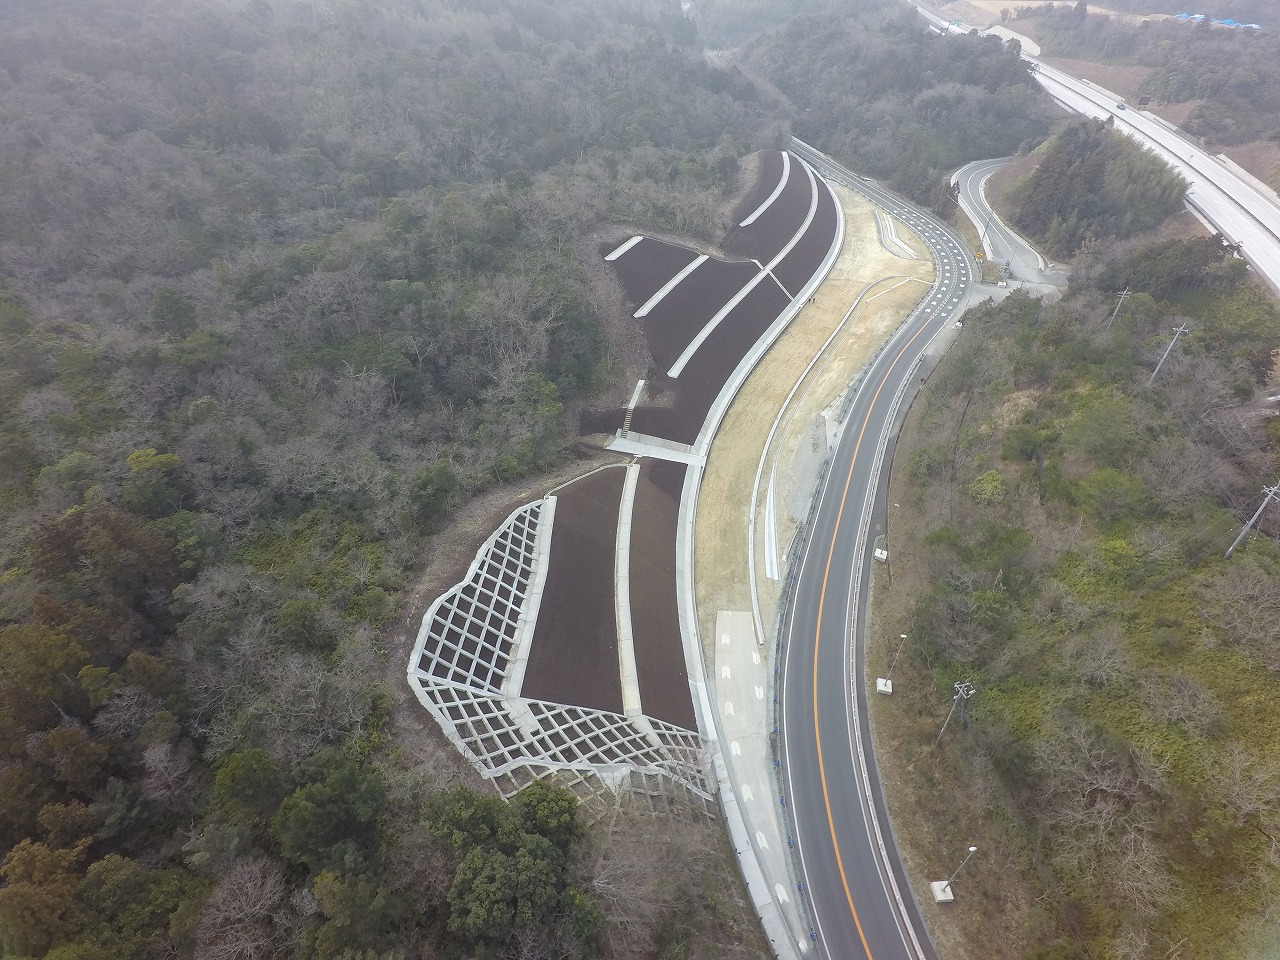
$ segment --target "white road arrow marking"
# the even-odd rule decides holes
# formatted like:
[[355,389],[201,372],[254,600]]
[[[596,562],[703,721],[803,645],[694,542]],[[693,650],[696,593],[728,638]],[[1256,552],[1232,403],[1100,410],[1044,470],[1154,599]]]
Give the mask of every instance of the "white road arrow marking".
[[721,635],[720,641],[722,645],[730,645],[730,636],[727,632]]
[[737,741],[731,741],[731,756],[741,756],[741,747]]
[[775,891],[777,898],[780,902],[790,902],[790,899],[784,887],[778,882],[775,886]]
[[722,666],[722,678],[729,679],[731,676],[731,671],[729,665]]
[[752,652],[753,664],[760,664],[760,657],[758,652],[753,650]]
[[756,695],[758,699],[764,699],[764,690],[763,686],[756,685],[755,688]]
[[754,799],[753,792],[749,786],[744,783],[741,788],[743,799],[746,801],[750,801]]
[[734,708],[732,703],[726,700],[725,705],[725,712],[731,716],[735,714]]
[[766,837],[763,832],[757,831],[757,840],[761,849],[769,849],[769,845]]

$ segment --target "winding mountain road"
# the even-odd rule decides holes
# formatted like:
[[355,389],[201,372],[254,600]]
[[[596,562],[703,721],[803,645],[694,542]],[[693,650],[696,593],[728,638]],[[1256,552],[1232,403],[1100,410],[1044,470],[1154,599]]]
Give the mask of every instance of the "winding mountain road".
[[[832,960],[932,960],[936,957],[897,852],[879,784],[868,717],[865,624],[870,578],[872,518],[884,511],[881,477],[904,399],[919,385],[918,367],[931,342],[964,310],[973,288],[973,265],[959,238],[944,224],[872,183],[851,174],[808,145],[794,140],[791,148],[826,178],[841,182],[913,228],[929,247],[938,269],[934,287],[876,357],[856,391],[807,538],[787,619],[781,683],[780,729],[789,807],[803,884],[808,890],[820,951]],[[1044,88],[1067,109],[1097,118],[1112,118],[1117,129],[1139,141],[1189,180],[1188,203],[1234,244],[1271,288],[1280,291],[1280,203],[1244,173],[1199,148],[1175,128],[1153,116],[1128,107],[1111,92],[1027,56]],[[1019,264],[1029,282],[1059,283],[1062,278],[992,216],[983,237],[997,258]],[[989,210],[980,191],[996,160],[966,166],[957,176],[962,195],[976,210]],[[914,4],[943,31],[957,28],[919,3]]]
[[1062,287],[1066,286],[1067,272],[1050,264],[1020,236],[1005,224],[990,206],[985,195],[985,186],[990,177],[1008,162],[1008,158],[975,161],[963,167],[953,175],[952,182],[957,188],[957,199],[968,217],[978,226],[984,253],[989,261],[1005,266],[1013,278],[1031,284],[1045,284]]
[[951,326],[967,304],[973,284],[973,264],[960,238],[935,218],[871,182],[862,180],[805,144],[794,140],[791,148],[829,179],[841,182],[911,227],[927,243],[936,263],[935,285],[874,359],[856,391],[820,495],[819,505],[803,552],[786,627],[780,722],[787,790],[803,882],[809,893],[821,952],[833,960],[933,960],[935,955],[896,849],[879,783],[867,714],[864,635],[872,546],[869,529],[874,515],[883,510],[882,472],[902,403],[920,384],[919,364],[936,336]]

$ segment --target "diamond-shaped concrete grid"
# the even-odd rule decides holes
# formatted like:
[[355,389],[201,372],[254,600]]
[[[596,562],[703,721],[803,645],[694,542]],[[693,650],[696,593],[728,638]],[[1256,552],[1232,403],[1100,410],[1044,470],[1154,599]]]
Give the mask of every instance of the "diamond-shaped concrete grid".
[[709,809],[713,803],[703,742],[697,733],[643,715],[633,716],[519,697],[519,665],[526,659],[536,620],[556,498],[548,497],[515,510],[481,548],[465,579],[436,600],[424,615],[407,676],[417,696],[461,753],[507,797],[537,777],[555,774],[582,794],[624,791],[641,793],[657,805],[681,796]]

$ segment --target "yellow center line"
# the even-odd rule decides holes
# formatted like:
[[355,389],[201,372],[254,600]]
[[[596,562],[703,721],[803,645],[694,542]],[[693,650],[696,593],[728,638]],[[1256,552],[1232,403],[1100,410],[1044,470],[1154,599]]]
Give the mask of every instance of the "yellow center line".
[[818,716],[818,668],[825,598],[837,537],[852,479],[852,475],[870,418],[870,414],[893,369],[918,337],[925,331],[923,325],[901,349],[875,391],[860,430],[848,473],[841,496],[821,587],[815,635],[813,677],[813,713],[815,738],[822,792],[832,844],[846,899],[866,955],[869,960],[872,956],[852,897],[835,830],[833,812],[826,778]]

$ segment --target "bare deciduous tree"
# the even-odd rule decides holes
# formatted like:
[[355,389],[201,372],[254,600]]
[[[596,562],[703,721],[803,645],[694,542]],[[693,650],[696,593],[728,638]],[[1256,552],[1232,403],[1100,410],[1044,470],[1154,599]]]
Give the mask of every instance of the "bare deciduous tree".
[[1070,667],[1088,684],[1099,687],[1124,682],[1132,678],[1134,671],[1133,661],[1128,649],[1123,632],[1115,623],[1105,623],[1085,635],[1076,637],[1068,646],[1065,656]]
[[150,694],[137,686],[125,686],[115,692],[95,715],[92,722],[93,727],[104,735],[123,738],[131,737],[141,729],[154,713],[158,706],[158,701]]
[[145,773],[142,783],[143,790],[149,799],[168,809],[179,811],[189,811],[193,809],[197,794],[193,789],[198,779],[198,769],[193,759],[189,746],[162,742],[147,747],[142,754]]
[[218,883],[204,905],[197,930],[195,955],[198,960],[258,960],[274,955],[291,932],[292,921],[288,895],[289,888],[280,866],[266,856],[237,863]]

